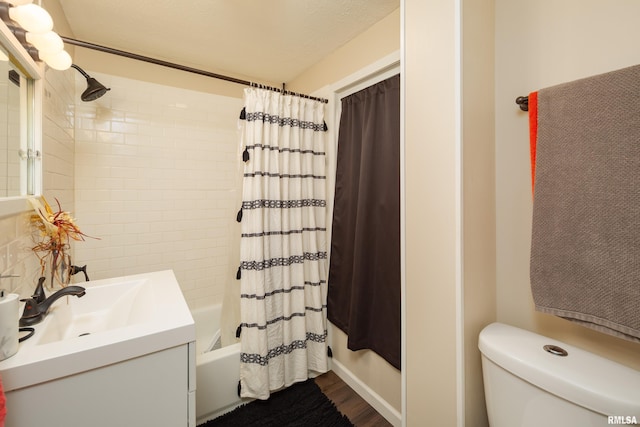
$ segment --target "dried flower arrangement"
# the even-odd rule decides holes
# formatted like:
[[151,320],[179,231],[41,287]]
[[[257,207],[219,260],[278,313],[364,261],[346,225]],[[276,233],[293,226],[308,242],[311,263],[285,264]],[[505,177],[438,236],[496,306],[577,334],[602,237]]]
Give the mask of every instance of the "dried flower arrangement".
[[68,285],[70,281],[70,269],[72,265],[68,252],[70,248],[70,240],[84,241],[86,237],[92,237],[83,233],[75,223],[75,220],[70,213],[62,210],[60,202],[56,199],[58,209],[55,213],[42,195],[40,198],[30,198],[29,200],[35,212],[30,218],[32,224],[39,232],[42,241],[36,244],[32,249],[40,261],[41,269],[41,276],[45,276],[47,267],[50,266],[50,288],[59,285],[63,287]]

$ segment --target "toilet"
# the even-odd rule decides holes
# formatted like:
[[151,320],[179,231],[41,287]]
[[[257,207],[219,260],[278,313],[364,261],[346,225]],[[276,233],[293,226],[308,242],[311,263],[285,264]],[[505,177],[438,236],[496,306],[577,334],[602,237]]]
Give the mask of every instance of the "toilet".
[[479,348],[481,352],[485,397],[490,427],[535,427],[546,426],[579,427],[640,424],[640,372],[580,349],[528,331],[500,323],[493,323],[482,329],[479,338]]

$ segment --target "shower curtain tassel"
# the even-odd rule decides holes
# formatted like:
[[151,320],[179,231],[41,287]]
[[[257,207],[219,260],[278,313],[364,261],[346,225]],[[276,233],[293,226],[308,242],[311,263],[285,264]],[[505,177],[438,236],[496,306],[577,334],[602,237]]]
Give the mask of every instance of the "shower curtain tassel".
[[330,359],[331,358],[333,357],[332,350],[330,346],[327,346],[327,355]]
[[243,162],[247,162],[249,159],[249,153],[247,148],[245,146],[245,149],[242,156],[243,158]]
[[328,127],[325,120],[324,122],[323,120],[324,125],[323,127],[323,131],[326,132],[328,131]]
[[240,118],[241,120],[245,120],[246,118],[246,107],[243,107],[241,111],[239,119]]
[[236,279],[239,280],[241,279],[241,267],[238,267],[237,273],[236,275]]
[[236,338],[240,338],[242,328],[242,324],[241,324],[237,327],[236,332]]
[[241,207],[237,214],[236,221],[240,223],[242,220],[243,215],[243,211]]

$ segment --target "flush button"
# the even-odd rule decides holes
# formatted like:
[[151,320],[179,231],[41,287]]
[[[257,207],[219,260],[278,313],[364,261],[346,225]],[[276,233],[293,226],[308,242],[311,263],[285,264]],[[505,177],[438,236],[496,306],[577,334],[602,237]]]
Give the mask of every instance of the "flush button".
[[562,348],[558,346],[554,345],[546,345],[542,348],[546,351],[554,355],[563,357],[568,356],[568,352]]

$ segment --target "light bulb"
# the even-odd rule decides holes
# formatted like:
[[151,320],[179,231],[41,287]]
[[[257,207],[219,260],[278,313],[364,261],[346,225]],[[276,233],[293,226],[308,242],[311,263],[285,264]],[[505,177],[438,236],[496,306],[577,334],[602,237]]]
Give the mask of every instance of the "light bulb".
[[25,36],[26,40],[37,48],[41,55],[45,55],[48,53],[55,53],[64,50],[64,43],[59,35],[52,31],[44,33],[33,33],[27,32]]
[[72,63],[72,59],[66,51],[63,50],[52,54],[43,54],[41,57],[48,66],[56,70],[64,71],[70,67]]
[[32,4],[27,4],[9,8],[9,17],[13,20],[19,23],[22,28],[29,32],[36,33],[42,33],[50,31],[53,29],[53,20],[47,11],[38,5]]

